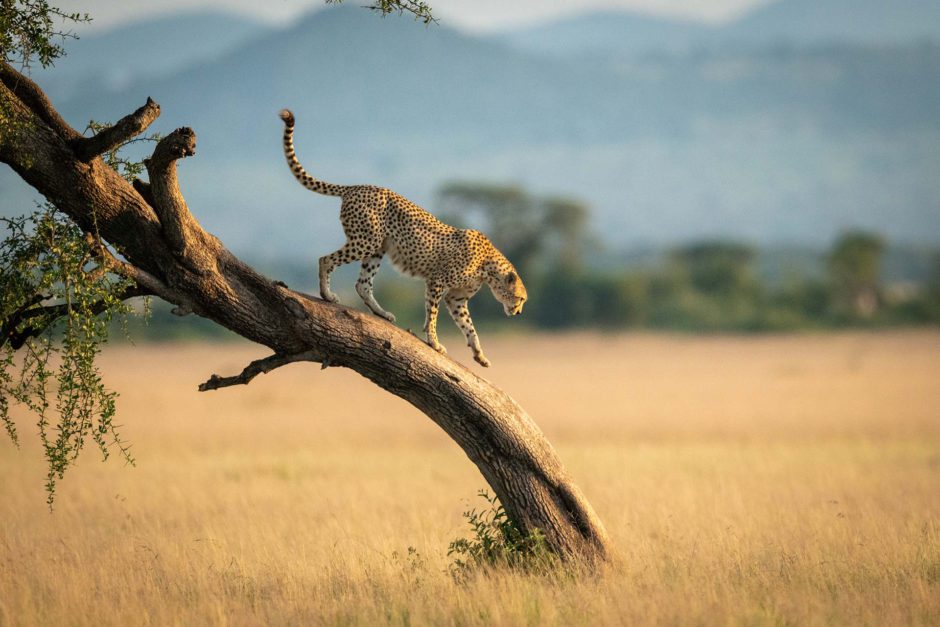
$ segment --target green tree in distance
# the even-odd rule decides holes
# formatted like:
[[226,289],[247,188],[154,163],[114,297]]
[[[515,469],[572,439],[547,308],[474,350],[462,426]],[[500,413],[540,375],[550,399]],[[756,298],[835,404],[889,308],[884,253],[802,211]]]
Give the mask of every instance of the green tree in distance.
[[461,181],[444,184],[437,192],[438,203],[445,220],[456,226],[478,226],[490,236],[496,245],[513,263],[525,279],[538,273],[538,266],[560,266],[567,271],[579,270],[583,262],[586,243],[586,230],[589,211],[587,205],[579,200],[556,196],[540,197],[532,194],[520,186]]
[[880,283],[882,260],[885,247],[883,239],[876,234],[862,231],[852,231],[844,234],[836,240],[827,259],[828,273],[833,305],[837,313],[867,319],[872,318],[878,310],[880,302]]
[[707,241],[687,245],[676,249],[671,255],[671,260],[689,280],[696,291],[706,295],[725,298],[734,298],[748,293],[753,290],[756,284],[752,266],[756,255],[751,247],[737,242]]

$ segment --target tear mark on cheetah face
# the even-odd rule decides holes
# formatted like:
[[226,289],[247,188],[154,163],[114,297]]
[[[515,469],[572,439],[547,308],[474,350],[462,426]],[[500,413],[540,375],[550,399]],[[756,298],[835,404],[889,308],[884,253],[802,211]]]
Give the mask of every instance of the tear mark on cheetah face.
[[378,305],[373,292],[373,281],[384,256],[388,255],[395,266],[404,273],[424,279],[426,286],[424,331],[429,345],[442,353],[447,352],[437,339],[436,325],[441,300],[463,333],[476,361],[485,367],[491,364],[482,351],[477,333],[469,314],[468,303],[485,282],[508,316],[520,315],[528,294],[515,268],[482,232],[449,226],[404,197],[386,188],[364,185],[343,186],[320,181],[309,175],[297,159],[293,143],[295,116],[285,108],[279,114],[285,124],[283,147],[287,162],[294,176],[303,186],[312,191],[341,198],[340,221],[348,241],[338,250],[319,259],[320,294],[326,301],[339,302],[330,288],[330,276],[335,267],[355,261],[361,262],[361,270],[355,289],[369,309],[377,315],[394,323],[395,316]]

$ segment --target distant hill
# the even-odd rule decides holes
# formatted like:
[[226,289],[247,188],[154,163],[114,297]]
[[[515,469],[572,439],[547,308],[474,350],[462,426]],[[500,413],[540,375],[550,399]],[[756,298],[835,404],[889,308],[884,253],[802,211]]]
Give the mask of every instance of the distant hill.
[[870,46],[903,45],[923,40],[940,41],[940,3],[936,0],[778,0],[756,7],[728,23],[713,26],[703,23],[666,17],[655,17],[631,11],[609,11],[577,15],[500,34],[495,38],[522,51],[559,57],[574,55],[619,58],[641,54],[671,54],[703,49],[724,49],[736,45],[756,46],[857,44]]
[[79,91],[95,92],[102,89],[115,90],[137,81],[171,74],[193,64],[215,58],[269,29],[265,25],[241,16],[217,11],[203,11],[155,18],[151,20],[127,24],[105,31],[82,35],[78,40],[66,40],[65,45],[68,54],[55,62],[55,67],[47,71],[36,69],[35,78],[44,84],[48,93],[58,99],[71,97]]
[[630,11],[600,11],[581,14],[509,31],[493,36],[494,40],[503,42],[524,51],[562,58],[571,55],[593,55],[600,54],[633,55],[654,52],[676,53],[685,52],[712,36],[713,28],[701,22],[649,15]]
[[[518,113],[525,108],[532,118],[539,118],[541,110],[557,106],[554,98],[558,85],[578,81],[588,88],[590,80],[569,69],[559,77],[556,64],[516,53],[502,45],[479,40],[444,27],[427,27],[408,19],[378,19],[368,11],[346,6],[317,12],[302,19],[288,29],[257,38],[216,60],[195,64],[169,77],[141,80],[102,99],[98,93],[88,93],[67,103],[67,112],[98,109],[104,117],[115,117],[135,105],[143,93],[159,98],[165,113],[183,115],[207,137],[216,137],[227,148],[237,149],[271,138],[269,127],[280,124],[275,114],[283,105],[296,108],[317,144],[335,143],[349,152],[383,143],[406,142],[447,131],[448,141],[481,142],[498,133],[476,134],[481,120],[522,123],[515,136],[538,132],[537,119],[526,123]],[[458,138],[461,128],[472,129],[473,135]]]
[[769,4],[759,6],[723,28],[719,34],[724,43],[739,41],[764,44],[784,43],[799,44],[815,44],[852,43],[878,46],[903,44],[924,40],[940,41],[940,3],[936,0],[779,0]]
[[[241,253],[309,259],[342,242],[335,199],[312,195],[294,182],[281,156],[279,108],[291,107],[298,116],[297,145],[300,158],[314,174],[332,182],[385,184],[433,210],[435,188],[450,179],[518,182],[539,193],[557,193],[586,199],[593,207],[593,227],[614,248],[638,243],[665,244],[709,236],[735,237],[756,242],[825,244],[840,230],[851,227],[873,228],[898,241],[938,241],[940,230],[940,46],[929,44],[877,47],[842,44],[808,48],[714,49],[694,54],[659,55],[608,66],[575,56],[558,58],[522,53],[501,43],[392,17],[383,19],[352,6],[319,11],[283,30],[259,35],[213,59],[203,60],[165,77],[142,77],[118,90],[83,93],[59,105],[69,121],[118,119],[153,95],[164,111],[153,129],[165,132],[183,124],[195,128],[200,152],[180,166],[183,189],[192,208],[208,228]],[[15,186],[0,179],[0,210],[13,213]]]

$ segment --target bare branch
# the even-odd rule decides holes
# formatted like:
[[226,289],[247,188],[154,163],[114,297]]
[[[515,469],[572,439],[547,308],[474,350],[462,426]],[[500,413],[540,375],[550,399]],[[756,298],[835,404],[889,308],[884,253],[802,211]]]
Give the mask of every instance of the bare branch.
[[151,157],[144,162],[149,174],[152,203],[158,214],[164,234],[171,248],[181,254],[186,248],[187,230],[192,218],[187,205],[179,190],[176,164],[176,160],[195,154],[195,134],[190,128],[179,128],[160,141]]
[[0,60],[0,81],[9,89],[37,116],[49,125],[62,138],[68,140],[80,137],[79,133],[68,124],[58,113],[41,89],[29,78],[17,71],[7,62]]
[[[170,248],[180,259],[189,270],[198,273],[205,273],[215,270],[215,257],[219,251],[216,240],[208,236],[192,216],[186,202],[179,189],[176,164],[179,159],[195,155],[196,135],[191,128],[179,128],[160,140],[150,158],[144,161],[150,178],[150,202],[159,217],[164,235]],[[145,187],[138,185],[138,194]]]
[[324,358],[311,351],[291,355],[281,355],[277,354],[251,362],[239,375],[224,377],[214,374],[205,382],[199,385],[199,391],[208,391],[230,386],[247,384],[259,374],[265,374],[279,367],[300,361],[326,362]]
[[115,148],[143,132],[160,114],[160,106],[149,97],[145,104],[113,125],[91,137],[80,137],[72,140],[71,144],[77,157],[82,161],[87,162],[95,157]]
[[132,182],[133,187],[144,199],[151,207],[155,206],[150,184],[136,177]]
[[85,237],[94,248],[102,267],[121,275],[132,280],[150,295],[157,296],[168,302],[173,303],[190,311],[199,311],[195,304],[181,292],[170,287],[150,273],[116,257],[103,243],[99,241],[90,233],[86,233]]

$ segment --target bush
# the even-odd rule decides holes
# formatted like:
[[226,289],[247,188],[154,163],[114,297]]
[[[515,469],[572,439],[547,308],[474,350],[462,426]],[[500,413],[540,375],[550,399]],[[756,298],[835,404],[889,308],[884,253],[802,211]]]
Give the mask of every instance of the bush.
[[471,538],[459,538],[450,543],[447,555],[455,558],[449,570],[455,579],[462,580],[477,572],[503,568],[517,569],[529,572],[545,572],[554,566],[556,558],[547,545],[543,535],[537,528],[525,534],[509,517],[495,495],[491,497],[486,490],[479,490],[478,495],[486,501],[487,505],[483,510],[472,509],[463,513],[471,529]]

